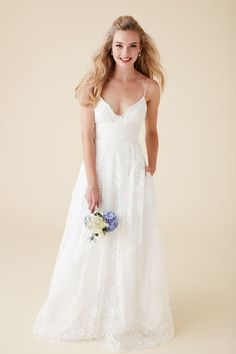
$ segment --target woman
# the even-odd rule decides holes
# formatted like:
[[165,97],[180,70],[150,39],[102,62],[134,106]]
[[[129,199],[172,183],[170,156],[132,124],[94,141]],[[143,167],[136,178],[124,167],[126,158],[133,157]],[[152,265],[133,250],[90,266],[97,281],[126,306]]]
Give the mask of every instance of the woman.
[[[120,16],[113,23],[100,50],[93,56],[93,67],[76,88],[76,96],[81,106],[81,124],[83,155],[83,160],[77,181],[72,195],[70,207],[47,298],[42,307],[35,321],[33,331],[36,335],[50,339],[66,341],[89,339],[101,339],[107,350],[112,352],[138,350],[169,341],[175,336],[171,312],[165,266],[164,253],[162,248],[153,179],[155,173],[158,147],[157,116],[161,90],[164,86],[164,78],[158,52],[153,41],[132,16]],[[87,215],[98,211],[102,213],[105,210],[112,210],[118,219],[118,225],[109,236],[99,236],[96,242],[88,242],[88,230],[85,221]],[[137,136],[144,121],[147,154],[147,164]],[[159,83],[152,78],[158,77]]]

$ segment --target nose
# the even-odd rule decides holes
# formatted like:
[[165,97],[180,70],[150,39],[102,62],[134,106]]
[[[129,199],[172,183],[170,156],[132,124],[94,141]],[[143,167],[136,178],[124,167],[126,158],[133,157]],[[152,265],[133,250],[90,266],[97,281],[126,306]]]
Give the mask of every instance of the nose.
[[125,57],[127,56],[128,57],[129,52],[129,48],[125,47],[123,47],[122,52],[122,56]]

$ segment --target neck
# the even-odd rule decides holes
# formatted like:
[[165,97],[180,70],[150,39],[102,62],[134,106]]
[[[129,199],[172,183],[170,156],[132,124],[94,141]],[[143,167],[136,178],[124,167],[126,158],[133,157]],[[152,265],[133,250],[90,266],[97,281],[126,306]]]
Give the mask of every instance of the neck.
[[137,71],[133,66],[129,68],[122,68],[117,65],[116,65],[111,76],[112,76],[112,78],[122,81],[129,81],[135,78],[136,76]]

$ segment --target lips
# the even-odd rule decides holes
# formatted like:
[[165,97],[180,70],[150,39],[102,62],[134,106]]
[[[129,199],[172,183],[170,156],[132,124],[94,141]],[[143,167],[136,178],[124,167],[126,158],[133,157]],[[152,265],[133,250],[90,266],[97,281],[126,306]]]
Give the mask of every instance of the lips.
[[130,58],[121,58],[119,59],[123,62],[128,62],[132,59]]

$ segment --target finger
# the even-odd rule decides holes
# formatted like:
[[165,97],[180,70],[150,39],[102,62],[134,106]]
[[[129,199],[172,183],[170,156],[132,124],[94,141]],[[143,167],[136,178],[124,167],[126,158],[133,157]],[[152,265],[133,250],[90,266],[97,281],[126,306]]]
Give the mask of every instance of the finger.
[[97,203],[98,202],[94,201],[93,206],[94,209],[96,209],[97,205]]
[[95,203],[93,201],[91,204],[91,212],[93,213],[95,209]]
[[91,198],[90,197],[89,204],[89,209],[91,210],[93,207],[93,203]]
[[90,210],[91,206],[91,202],[89,196],[88,198],[88,207]]

